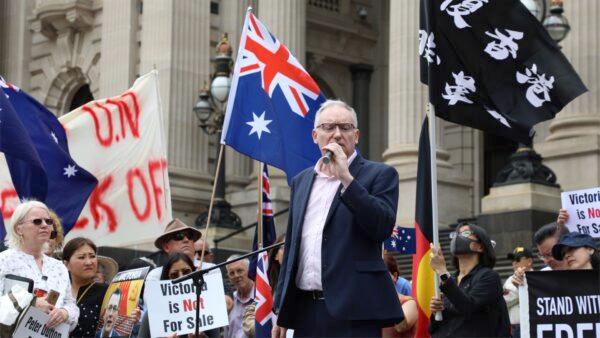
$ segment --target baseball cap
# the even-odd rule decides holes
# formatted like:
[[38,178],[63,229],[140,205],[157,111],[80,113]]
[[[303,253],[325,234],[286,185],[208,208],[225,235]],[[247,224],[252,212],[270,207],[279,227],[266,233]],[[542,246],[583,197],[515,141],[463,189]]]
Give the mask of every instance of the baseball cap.
[[590,235],[586,234],[582,234],[578,232],[570,232],[560,237],[560,238],[557,244],[553,246],[552,250],[552,254],[555,259],[559,260],[563,260],[563,250],[565,247],[574,248],[585,247],[589,247],[594,249],[598,248],[596,243]]
[[517,261],[521,259],[523,257],[529,258],[533,258],[533,253],[528,248],[519,246],[512,251],[514,252],[507,254],[507,258],[513,261]]

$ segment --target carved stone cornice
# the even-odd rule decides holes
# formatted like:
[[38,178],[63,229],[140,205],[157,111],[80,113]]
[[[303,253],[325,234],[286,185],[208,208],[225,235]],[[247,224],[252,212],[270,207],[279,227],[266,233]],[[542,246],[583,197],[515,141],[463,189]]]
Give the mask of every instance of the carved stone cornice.
[[33,10],[33,14],[31,27],[34,32],[39,32],[50,40],[54,40],[61,35],[68,35],[74,31],[86,31],[93,28],[94,20],[94,0],[38,0]]

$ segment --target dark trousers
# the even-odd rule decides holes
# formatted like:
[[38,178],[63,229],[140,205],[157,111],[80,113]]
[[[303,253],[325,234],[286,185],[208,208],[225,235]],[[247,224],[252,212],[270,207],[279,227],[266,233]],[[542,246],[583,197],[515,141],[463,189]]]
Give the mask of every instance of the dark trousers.
[[297,316],[295,320],[297,324],[294,333],[294,337],[322,338],[331,337],[381,337],[381,328],[378,321],[354,321],[335,319],[328,311],[324,299],[316,299],[319,297],[314,297],[309,293],[303,293],[299,299],[295,312]]

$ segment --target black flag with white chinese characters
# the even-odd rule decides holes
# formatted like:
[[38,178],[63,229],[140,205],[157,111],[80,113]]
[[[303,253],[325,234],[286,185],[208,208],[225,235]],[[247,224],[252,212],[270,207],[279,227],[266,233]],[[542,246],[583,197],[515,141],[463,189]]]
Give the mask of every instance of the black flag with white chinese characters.
[[419,40],[419,49],[421,68],[421,82],[429,86],[429,100],[435,107],[436,115],[451,122],[476,128],[530,145],[533,134],[532,127],[539,122],[551,119],[567,104],[587,90],[576,72],[540,23],[518,0],[421,0]]

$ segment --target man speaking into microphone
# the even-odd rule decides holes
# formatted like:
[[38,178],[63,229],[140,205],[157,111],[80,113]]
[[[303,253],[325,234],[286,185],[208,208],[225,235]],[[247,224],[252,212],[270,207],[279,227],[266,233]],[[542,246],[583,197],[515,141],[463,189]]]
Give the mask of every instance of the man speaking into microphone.
[[322,158],[312,167],[303,171],[292,180],[290,206],[285,248],[274,305],[278,315],[277,325],[273,330],[273,337],[284,337],[286,328],[294,329],[294,337],[380,337],[382,328],[402,321],[403,313],[391,279],[382,258],[382,242],[390,237],[395,223],[398,198],[398,175],[395,169],[387,165],[366,160],[355,150],[360,136],[355,110],[342,101],[328,100],[317,110],[312,137],[326,159]]

